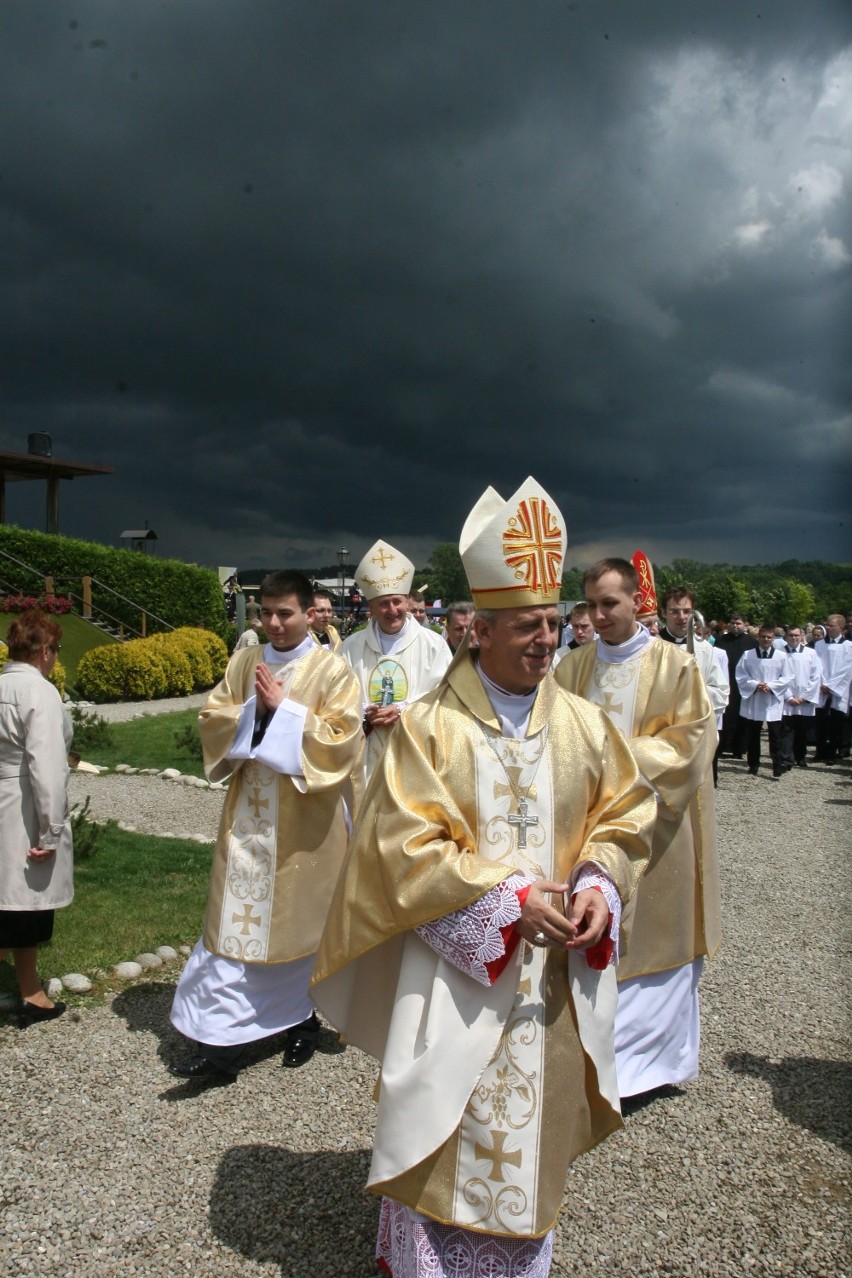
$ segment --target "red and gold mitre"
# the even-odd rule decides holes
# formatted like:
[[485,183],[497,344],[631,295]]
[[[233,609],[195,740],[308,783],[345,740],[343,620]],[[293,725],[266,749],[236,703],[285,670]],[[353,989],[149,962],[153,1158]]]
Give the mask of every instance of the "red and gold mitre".
[[459,549],[475,606],[479,609],[496,609],[557,603],[560,597],[566,545],[565,524],[561,513],[553,500],[532,477],[528,477],[511,498],[505,501],[491,486],[486,490],[467,518],[460,537]]
[[647,618],[658,615],[658,605],[652,564],[648,556],[642,550],[637,550],[632,557],[632,562],[638,577],[638,586],[641,596],[640,604],[637,614],[637,619],[641,621]]

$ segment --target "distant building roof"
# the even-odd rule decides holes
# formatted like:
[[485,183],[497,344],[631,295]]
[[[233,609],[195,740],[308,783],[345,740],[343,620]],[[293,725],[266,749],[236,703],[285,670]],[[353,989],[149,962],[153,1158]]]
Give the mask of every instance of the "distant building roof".
[[157,540],[157,534],[151,529],[143,529],[139,530],[125,530],[120,535],[122,539],[145,540]]
[[0,451],[0,474],[8,482],[22,481],[43,478],[72,479],[76,477],[97,475],[114,473],[114,467],[102,466],[27,453],[23,454]]

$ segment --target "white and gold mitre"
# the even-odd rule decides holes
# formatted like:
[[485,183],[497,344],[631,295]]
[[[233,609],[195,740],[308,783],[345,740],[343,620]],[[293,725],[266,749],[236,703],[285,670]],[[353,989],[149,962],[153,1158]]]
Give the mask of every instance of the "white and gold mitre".
[[408,558],[380,538],[365,554],[355,571],[355,580],[367,601],[383,595],[401,594],[406,595],[410,593],[415,567]]
[[486,490],[467,518],[460,537],[459,548],[474,603],[478,609],[496,609],[557,603],[560,597],[563,566],[567,542],[563,517],[554,501],[532,477],[528,477],[507,502],[491,486]]

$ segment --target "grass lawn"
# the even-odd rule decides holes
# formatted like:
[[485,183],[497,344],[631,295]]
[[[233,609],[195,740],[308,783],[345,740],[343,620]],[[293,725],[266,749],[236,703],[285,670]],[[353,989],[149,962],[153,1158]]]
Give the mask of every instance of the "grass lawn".
[[[75,864],[75,899],[72,905],[56,912],[53,940],[39,952],[39,974],[42,980],[76,971],[90,976],[99,971],[105,972],[94,988],[110,987],[110,970],[117,962],[134,959],[138,953],[154,951],[158,945],[194,944],[201,933],[213,847],[178,840],[126,833],[111,825],[106,827],[91,859]],[[0,964],[0,991],[17,990],[11,959]]]
[[203,777],[203,763],[185,747],[179,748],[176,742],[176,735],[183,735],[190,726],[197,729],[198,709],[187,710],[157,715],[146,715],[127,722],[110,724],[112,744],[100,747],[81,747],[75,742],[74,746],[87,762],[113,767],[118,763],[126,763],[138,768],[159,768],[174,767],[183,773]]
[[[117,641],[73,613],[55,617],[63,632],[60,659],[66,671],[66,686],[70,693],[76,681],[77,666],[81,657],[92,648]],[[9,627],[16,618],[15,614],[0,613],[0,639],[5,640]]]

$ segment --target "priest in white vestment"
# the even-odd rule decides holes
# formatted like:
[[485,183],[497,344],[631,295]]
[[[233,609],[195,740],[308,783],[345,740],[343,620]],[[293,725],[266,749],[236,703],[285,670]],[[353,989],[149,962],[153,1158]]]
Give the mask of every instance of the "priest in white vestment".
[[380,539],[365,554],[356,570],[355,580],[368,605],[369,619],[365,627],[349,636],[342,644],[341,654],[354,670],[362,689],[364,731],[366,742],[360,766],[353,779],[356,807],[403,709],[438,684],[452,658],[444,638],[409,615],[409,599],[415,566],[399,551]]
[[624,1099],[697,1077],[700,1028],[698,986],[704,955],[713,955],[719,944],[721,910],[715,836],[712,762],[716,744],[715,716],[695,659],[673,644],[654,639],[636,617],[640,609],[651,606],[652,581],[624,559],[605,559],[592,566],[584,576],[584,589],[599,640],[570,654],[561,663],[553,678],[563,687],[602,707],[624,735],[640,772],[657,794],[657,812],[650,864],[625,923],[625,951],[619,969],[619,1001],[616,1019],[616,1054],[620,1094]]
[[559,598],[565,541],[561,514],[535,480],[528,479],[508,502],[488,488],[465,523],[459,546],[475,604],[476,653],[463,644],[439,686],[404,711],[375,770],[328,916],[311,990],[318,1005],[344,1035],[381,1061],[376,1137],[367,1187],[383,1197],[377,1253],[381,1269],[395,1278],[475,1278],[486,1273],[542,1278],[549,1272],[554,1228],[570,1161],[621,1126],[612,1037],[620,914],[646,864],[655,803],[619,733],[599,710],[567,695],[546,677],[557,644]]
[[231,779],[214,854],[204,933],[187,962],[177,987],[170,1020],[178,1030],[198,1045],[194,1058],[170,1067],[176,1076],[197,1082],[225,1081],[236,1074],[245,1044],[288,1030],[283,1064],[303,1066],[314,1052],[319,1026],[307,988],[332,889],[348,843],[349,818],[341,791],[358,759],[362,742],[360,692],[355,676],[341,658],[318,646],[309,632],[313,611],[312,583],[299,572],[271,572],[261,584],[261,619],[270,643],[236,652],[199,716],[207,776],[213,781]]

